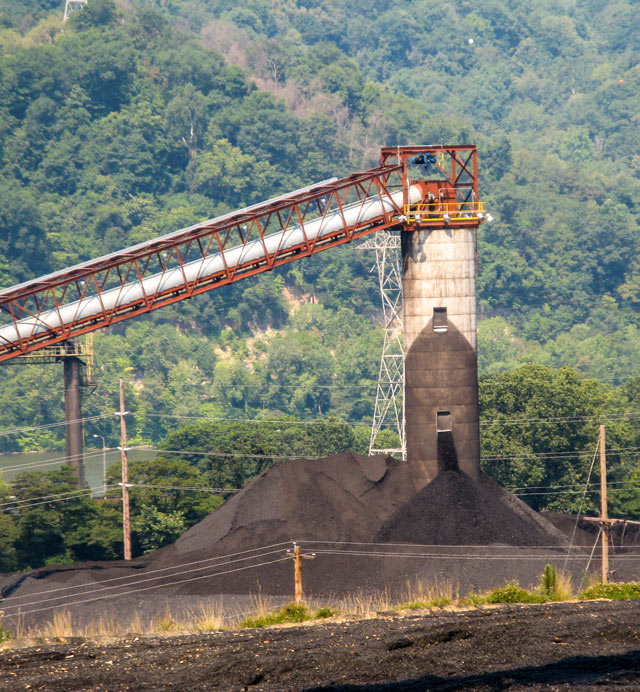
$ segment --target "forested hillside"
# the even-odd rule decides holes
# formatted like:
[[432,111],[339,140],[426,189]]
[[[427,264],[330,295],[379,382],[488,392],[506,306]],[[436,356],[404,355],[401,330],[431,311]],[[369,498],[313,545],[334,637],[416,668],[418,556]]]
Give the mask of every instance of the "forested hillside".
[[[578,406],[590,423],[583,431],[543,434],[484,426],[484,465],[505,484],[546,486],[584,478],[584,458],[556,473],[542,467],[545,451],[585,449],[595,441],[595,418],[635,411],[640,370],[640,263],[638,259],[640,186],[640,16],[633,2],[392,0],[353,3],[345,0],[120,0],[92,0],[62,25],[63,0],[0,0],[0,288],[64,267],[319,180],[374,165],[382,145],[421,143],[478,143],[482,195],[496,220],[479,234],[480,360],[485,418],[568,416]],[[95,389],[88,386],[83,406],[86,415],[103,417],[87,425],[87,439],[98,433],[117,445],[117,380],[125,377],[132,444],[167,444],[184,418],[306,421],[331,417],[350,423],[332,448],[301,432],[263,440],[252,452],[229,430],[216,439],[218,452],[239,447],[270,462],[291,447],[303,455],[354,447],[364,451],[375,392],[382,335],[377,284],[369,254],[343,247],[233,287],[222,289],[96,335]],[[40,427],[63,419],[61,367],[8,365],[0,367],[0,443],[2,451],[62,448],[63,429]],[[222,472],[219,462],[195,463],[194,456],[181,484],[243,483],[260,465]],[[520,409],[510,393],[525,383],[547,395]],[[637,435],[629,421],[622,421],[612,440],[621,448],[635,447]],[[572,509],[573,498],[527,497],[533,505]],[[618,457],[617,479],[635,473],[634,456]],[[25,484],[32,497],[40,480]],[[629,495],[624,510],[638,511]],[[182,450],[198,446],[181,437]],[[68,545],[57,554],[75,555]]]

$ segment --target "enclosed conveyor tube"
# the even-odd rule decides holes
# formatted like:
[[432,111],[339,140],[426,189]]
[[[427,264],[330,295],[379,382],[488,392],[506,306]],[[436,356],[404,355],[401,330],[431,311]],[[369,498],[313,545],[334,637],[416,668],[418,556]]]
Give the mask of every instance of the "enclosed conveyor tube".
[[[403,191],[399,190],[386,198],[372,197],[346,206],[341,210],[310,221],[304,225],[271,234],[235,247],[150,276],[146,278],[107,290],[97,295],[80,299],[34,317],[30,317],[0,328],[0,344],[10,344],[84,320],[127,305],[132,305],[153,296],[160,295],[246,265],[263,260],[270,256],[338,232],[348,226],[363,225],[372,220],[392,212],[403,204]],[[408,189],[408,200],[410,204],[420,203],[423,191],[415,184]]]

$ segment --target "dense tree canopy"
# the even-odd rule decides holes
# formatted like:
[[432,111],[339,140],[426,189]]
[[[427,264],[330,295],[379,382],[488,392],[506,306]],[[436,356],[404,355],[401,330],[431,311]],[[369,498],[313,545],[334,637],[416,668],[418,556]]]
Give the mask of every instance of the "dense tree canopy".
[[[443,142],[479,144],[482,195],[496,220],[479,230],[479,345],[485,469],[508,487],[541,488],[524,498],[536,507],[575,511],[578,496],[553,494],[550,488],[584,483],[599,419],[637,411],[640,355],[639,306],[640,95],[639,12],[630,0],[607,4],[573,0],[516,3],[503,0],[391,0],[355,3],[344,0],[145,0],[92,0],[62,26],[62,1],[0,0],[0,288],[127,246],[322,179],[375,165],[382,145]],[[84,389],[83,411],[96,419],[85,430],[117,444],[117,379],[125,377],[131,443],[164,446],[156,470],[133,466],[140,483],[239,487],[273,460],[292,453],[312,456],[351,447],[366,451],[382,340],[378,288],[369,254],[343,247],[232,287],[224,288],[96,335],[95,385]],[[118,509],[114,503],[83,499],[0,514],[0,570],[61,560],[119,556]],[[60,367],[5,364],[0,369],[0,450],[62,449],[63,427],[43,427],[63,419]],[[137,488],[134,498],[135,550],[140,553],[166,543],[219,502],[210,494]],[[632,418],[612,423],[611,442],[627,452],[612,456],[612,478],[623,485],[638,476]],[[19,493],[22,499],[65,491],[71,482],[63,471],[28,474],[0,494]],[[619,510],[637,516],[640,500],[622,487],[611,499]],[[581,418],[581,422],[546,427],[531,420]],[[345,421],[326,427],[293,425],[317,419]],[[172,450],[207,452],[186,457]],[[265,421],[287,420],[280,430]]]

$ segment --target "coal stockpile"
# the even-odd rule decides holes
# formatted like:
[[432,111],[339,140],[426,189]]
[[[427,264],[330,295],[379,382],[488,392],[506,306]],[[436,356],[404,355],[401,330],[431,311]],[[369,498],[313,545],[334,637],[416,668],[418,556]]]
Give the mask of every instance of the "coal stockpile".
[[459,470],[443,470],[408,503],[393,514],[383,525],[374,538],[379,542],[404,542],[434,545],[480,545],[503,544],[515,546],[561,546],[567,542],[566,536],[515,496],[502,488],[482,472],[477,483]]
[[275,464],[255,479],[218,509],[189,530],[172,545],[156,553],[151,564],[158,566],[186,559],[188,555],[210,556],[257,548],[282,541],[318,540],[323,541],[372,541],[379,528],[390,515],[411,500],[414,493],[407,464],[387,456],[364,457],[349,451],[322,459],[301,459]]
[[[393,598],[402,594],[408,583],[419,579],[432,583],[450,582],[463,593],[499,586],[507,579],[517,579],[524,585],[535,584],[547,560],[562,566],[568,540],[566,535],[484,475],[477,484],[460,471],[445,470],[415,495],[410,463],[383,456],[368,458],[348,452],[317,460],[300,459],[272,466],[171,545],[128,563],[122,561],[49,567],[5,578],[1,584],[7,618],[21,611],[26,625],[51,616],[53,607],[70,608],[75,618],[90,619],[106,614],[127,619],[132,612],[163,613],[168,604],[189,607],[199,599],[222,596],[229,608],[246,612],[252,594],[260,593],[283,602],[291,598],[293,587],[292,562],[286,552],[296,540],[305,554],[316,553],[316,559],[303,562],[303,583],[306,596],[324,599],[360,592],[387,591]],[[586,549],[584,559],[569,565],[583,570],[590,553]]]

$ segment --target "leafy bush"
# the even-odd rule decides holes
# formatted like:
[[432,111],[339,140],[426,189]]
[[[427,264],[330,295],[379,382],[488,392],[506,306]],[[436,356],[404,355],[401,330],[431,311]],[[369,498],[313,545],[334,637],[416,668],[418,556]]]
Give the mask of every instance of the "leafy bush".
[[506,583],[503,587],[500,587],[489,592],[486,597],[488,603],[540,603],[546,600],[543,596],[532,593],[522,588],[515,580]]
[[258,628],[290,622],[295,623],[302,622],[313,618],[306,605],[290,602],[283,607],[278,611],[257,616],[245,619],[240,623],[240,627],[253,628]]
[[337,611],[329,607],[324,607],[317,609],[313,616],[314,619],[324,619],[332,617],[338,614]]
[[320,608],[314,612],[310,611],[307,605],[290,602],[276,612],[263,614],[243,620],[240,624],[240,627],[251,628],[260,628],[273,625],[287,623],[296,623],[316,619],[323,619],[332,617],[338,613],[331,608],[327,607]]
[[604,598],[616,600],[622,600],[640,598],[640,583],[635,582],[633,583],[624,583],[594,584],[582,592],[578,597],[587,600],[593,599]]

